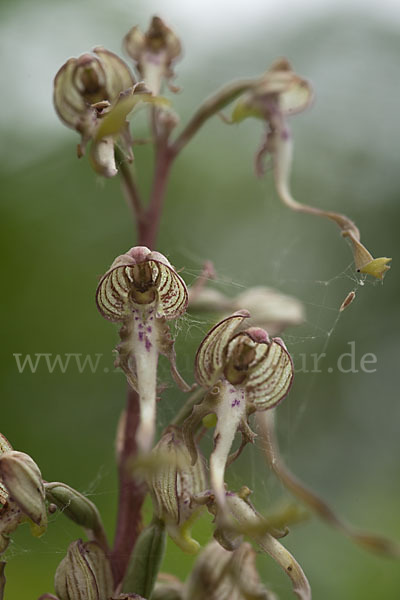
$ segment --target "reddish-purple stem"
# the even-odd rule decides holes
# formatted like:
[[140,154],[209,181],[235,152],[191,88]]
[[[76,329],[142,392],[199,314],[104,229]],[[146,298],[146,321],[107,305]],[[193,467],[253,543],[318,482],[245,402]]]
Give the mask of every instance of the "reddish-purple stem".
[[148,247],[153,250],[156,243],[162,211],[168,177],[173,158],[166,144],[160,144],[156,152],[156,156],[155,173],[152,192],[150,202],[145,214],[144,223],[142,230],[142,239],[140,244]]
[[128,468],[130,459],[135,455],[137,450],[136,441],[136,431],[139,421],[139,401],[137,392],[131,388],[128,388],[127,399],[125,428],[122,448],[119,457],[118,469],[119,483],[119,501],[117,523],[114,545],[111,555],[111,561],[115,584],[120,583],[125,573],[131,553],[142,526],[142,519],[141,510],[146,491],[145,484],[132,477],[132,474]]

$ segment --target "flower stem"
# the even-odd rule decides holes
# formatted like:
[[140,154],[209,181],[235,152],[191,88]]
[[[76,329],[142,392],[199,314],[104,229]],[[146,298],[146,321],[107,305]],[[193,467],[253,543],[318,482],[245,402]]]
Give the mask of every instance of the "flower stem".
[[226,86],[220,90],[214,95],[204,101],[200,106],[184,129],[172,145],[171,150],[174,158],[192,138],[206,121],[221,110],[240,95],[254,86],[256,80],[249,79],[238,81]]
[[119,584],[122,580],[126,570],[131,553],[142,527],[142,519],[141,510],[147,489],[143,482],[133,478],[128,468],[128,463],[137,452],[136,435],[140,413],[138,393],[129,386],[128,390],[127,403],[120,450],[118,458],[119,492],[119,502],[116,532],[114,546],[111,556],[111,561],[115,584]]
[[139,190],[132,172],[125,158],[120,150],[115,146],[115,156],[118,163],[119,172],[121,176],[124,194],[131,209],[134,217],[139,237],[144,224],[144,209]]

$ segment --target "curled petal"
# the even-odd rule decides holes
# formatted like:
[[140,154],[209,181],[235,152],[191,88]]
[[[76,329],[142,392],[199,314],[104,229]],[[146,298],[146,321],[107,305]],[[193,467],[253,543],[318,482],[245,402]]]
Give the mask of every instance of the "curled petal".
[[197,352],[195,360],[195,374],[197,382],[204,387],[208,388],[215,384],[222,372],[225,360],[225,348],[233,333],[245,319],[250,317],[249,311],[238,311],[217,324],[207,335],[201,344]]
[[[238,382],[244,385],[246,390],[246,399],[258,410],[265,410],[273,407],[286,397],[293,381],[294,371],[292,360],[282,341],[278,338],[270,339],[261,339],[257,333],[266,334],[263,330],[253,328],[236,335],[229,341],[226,352],[226,360],[225,375],[232,384],[236,383],[231,377],[243,377],[244,379]],[[251,360],[247,365],[246,371],[235,369],[235,360],[238,350],[242,352],[241,346],[246,347],[246,352]]]
[[[96,294],[96,300],[99,311],[106,319],[117,322],[123,322],[132,315],[132,296],[139,287],[146,287],[147,299],[156,301],[157,317],[164,317],[168,320],[181,316],[186,309],[188,298],[187,288],[183,280],[164,257],[158,253],[153,253],[147,248],[142,248],[139,256],[136,248],[132,248],[129,252],[117,258],[99,283]],[[144,292],[138,289],[138,293],[144,296]],[[141,265],[146,265],[142,269]]]
[[60,68],[55,77],[54,84],[54,92],[53,99],[56,112],[65,125],[77,129],[82,115],[86,110],[86,105],[85,100],[73,84],[73,75],[76,64],[76,58],[71,58]]
[[103,67],[105,75],[105,85],[109,100],[116,99],[121,92],[128,89],[134,85],[135,81],[129,68],[123,60],[117,55],[102,47],[97,47],[93,49],[93,53],[98,57]]

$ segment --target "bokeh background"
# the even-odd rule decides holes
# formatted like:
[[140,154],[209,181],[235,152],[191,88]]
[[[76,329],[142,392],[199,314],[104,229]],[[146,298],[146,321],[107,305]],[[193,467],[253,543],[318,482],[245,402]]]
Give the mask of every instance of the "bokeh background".
[[[64,61],[100,44],[119,54],[122,37],[134,23],[145,27],[154,12],[166,19],[181,36],[186,55],[177,68],[177,82],[184,90],[172,99],[184,124],[200,101],[226,81],[263,72],[278,55],[290,58],[297,72],[311,80],[317,97],[311,110],[291,120],[296,144],[292,189],[299,200],[347,213],[359,225],[365,243],[375,256],[393,256],[393,267],[382,284],[368,280],[362,283],[352,267],[351,252],[331,223],[292,213],[278,203],[269,173],[260,181],[254,177],[252,160],[261,136],[260,123],[249,121],[231,128],[217,118],[209,122],[176,163],[169,188],[158,248],[169,256],[190,284],[206,259],[213,259],[218,275],[217,287],[230,296],[251,285],[270,285],[300,298],[306,306],[306,324],[287,331],[284,337],[294,357],[327,352],[319,373],[298,373],[291,394],[278,410],[281,448],[289,466],[344,516],[359,526],[400,540],[400,436],[398,310],[399,189],[400,9],[396,2],[249,1],[245,3],[169,1],[2,1],[0,6],[1,90],[0,132],[2,304],[1,429],[15,447],[34,456],[47,480],[62,480],[89,495],[99,506],[110,535],[114,525],[117,484],[114,467],[114,433],[125,395],[124,377],[111,371],[118,330],[98,316],[93,299],[98,278],[116,256],[135,244],[135,234],[117,180],[100,181],[85,159],[75,159],[76,134],[60,125],[51,104],[52,78]],[[384,598],[394,600],[400,597],[400,562],[371,555],[313,517],[306,523],[295,527],[285,541],[307,572],[316,600]],[[6,600],[34,599],[53,588],[53,574],[69,543],[82,533],[61,515],[54,515],[47,534],[38,541],[30,537],[27,526],[17,530],[8,551]],[[245,483],[254,490],[254,503],[264,512],[289,497],[268,470],[259,451],[249,447],[226,475],[232,489]],[[98,372],[38,368],[37,372],[19,374],[13,353],[103,354]],[[195,350],[212,320],[195,314],[182,322],[177,344],[179,365],[190,380]],[[340,373],[335,367],[338,356],[347,351],[354,340],[357,364],[364,353],[376,354],[377,372]],[[293,598],[288,580],[267,557],[259,556],[261,577],[284,599]],[[170,544],[163,568],[184,579],[193,561]],[[149,189],[152,165],[151,149],[139,146],[135,163],[143,193]],[[160,405],[160,426],[166,425],[184,397],[170,386]],[[354,303],[339,316],[338,308],[349,291],[358,291]],[[207,517],[195,530],[203,544],[212,529]],[[146,135],[145,118],[137,118],[135,134]],[[161,379],[169,382],[167,364],[162,364]]]

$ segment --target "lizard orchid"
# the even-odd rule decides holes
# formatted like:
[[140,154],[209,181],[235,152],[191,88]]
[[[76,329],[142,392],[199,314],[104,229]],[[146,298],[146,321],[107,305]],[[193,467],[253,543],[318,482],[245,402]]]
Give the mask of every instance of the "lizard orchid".
[[140,424],[137,431],[136,441],[141,451],[151,450],[155,429],[157,373],[157,366],[159,353],[166,355],[170,360],[172,374],[177,384],[186,392],[191,389],[181,378],[176,367],[174,346],[168,326],[167,321],[180,317],[185,312],[188,300],[187,288],[183,280],[163,255],[142,246],[138,246],[130,249],[127,253],[117,257],[98,285],[96,296],[97,306],[102,316],[111,321],[122,323],[120,332],[121,342],[117,348],[118,356],[115,364],[125,372],[129,384],[138,392],[140,405]]
[[209,332],[199,347],[195,361],[195,373],[197,382],[209,392],[200,404],[195,405],[184,425],[185,436],[194,462],[198,459],[193,439],[193,432],[203,418],[213,413],[217,416],[217,422],[214,434],[214,448],[210,458],[210,473],[211,485],[220,506],[225,505],[224,474],[232,444],[237,431],[241,431],[243,439],[241,448],[230,458],[229,463],[238,456],[246,442],[253,440],[254,435],[248,424],[248,417],[256,411],[262,411],[273,408],[286,396],[290,388],[294,373],[292,360],[281,338],[270,338],[265,330],[253,327],[236,333],[237,328],[251,315],[246,311],[239,311],[220,322]]

